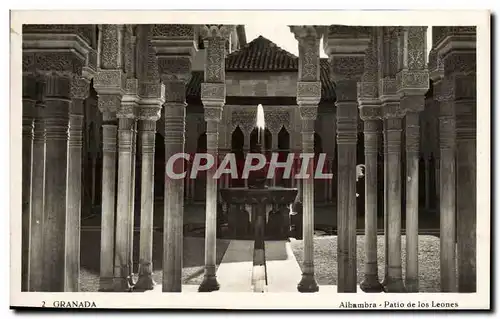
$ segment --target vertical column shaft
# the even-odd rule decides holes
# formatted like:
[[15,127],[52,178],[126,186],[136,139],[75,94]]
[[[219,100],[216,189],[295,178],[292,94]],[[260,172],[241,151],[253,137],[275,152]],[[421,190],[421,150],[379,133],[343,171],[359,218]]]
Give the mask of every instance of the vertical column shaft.
[[82,166],[82,147],[83,137],[82,133],[83,115],[83,107],[84,99],[78,98],[73,98],[72,102],[70,119],[68,159],[67,196],[66,245],[65,264],[66,262],[65,277],[65,291],[75,292],[79,291],[80,259],[80,245],[81,191]]
[[337,102],[337,141],[338,163],[338,187],[337,191],[338,247],[338,292],[356,292],[357,288],[356,239],[356,221],[357,217],[356,204],[356,156],[357,134],[357,102]]
[[154,193],[154,165],[155,143],[156,121],[150,120],[141,120],[139,123],[139,133],[141,141],[141,202],[140,235],[139,277],[138,281],[135,287],[139,287],[146,290],[153,289],[155,283],[152,278],[153,266],[153,231]]
[[388,222],[387,226],[388,234],[388,275],[387,288],[388,292],[399,292],[404,291],[402,279],[401,241],[401,162],[402,158],[401,149],[402,125],[402,118],[398,117],[387,118],[387,137],[388,179],[387,183],[388,191]]
[[440,260],[441,288],[442,292],[455,292],[457,287],[456,270],[456,169],[456,163],[455,154],[456,150],[455,129],[456,123],[454,111],[449,102],[441,102],[441,111],[439,120],[440,124],[440,240],[441,256]]
[[405,140],[406,144],[406,270],[405,281],[407,292],[418,292],[419,288],[418,278],[419,274],[418,267],[418,220],[419,198],[419,140],[420,136],[419,123],[419,114],[416,112],[407,112],[405,120],[406,124],[405,130],[406,138]]
[[115,243],[115,199],[116,189],[117,137],[117,124],[116,113],[110,112],[103,112],[102,137],[102,148],[103,152],[102,167],[101,228],[100,274],[100,278],[99,291],[113,291]]
[[30,243],[30,230],[32,191],[32,185],[31,181],[32,177],[33,155],[34,120],[33,109],[36,101],[29,99],[23,99],[22,140],[22,285],[21,287],[22,291],[29,291],[29,265]]
[[[168,174],[169,167],[165,168],[165,198],[164,235],[163,272],[162,288],[163,292],[181,292],[182,288],[182,282],[183,236],[183,179],[171,179]],[[164,104],[165,110],[165,157],[167,161],[175,154],[184,152],[185,116],[185,103],[178,103],[168,102]],[[184,171],[184,160],[178,159],[173,166],[175,173],[179,173]],[[184,90],[184,83],[181,82],[177,85]]]
[[382,287],[379,281],[378,274],[377,251],[377,186],[377,163],[379,139],[378,126],[378,120],[372,119],[364,119],[364,139],[365,173],[365,278],[360,287],[365,291],[381,291]]
[[46,143],[46,157],[45,200],[43,230],[43,277],[42,290],[49,292],[63,292],[65,288],[65,265],[66,245],[65,240],[68,235],[66,231],[67,213],[66,205],[67,191],[67,182],[69,111],[71,101],[69,97],[70,91],[70,78],[49,74],[46,78],[46,111],[45,115]]
[[115,291],[126,291],[130,289],[129,284],[129,277],[131,273],[130,254],[130,233],[131,225],[130,214],[131,178],[133,126],[135,121],[133,118],[119,117],[118,122],[118,174],[117,197],[116,222],[115,251],[114,280]]
[[130,195],[130,205],[129,203],[130,211],[130,216],[129,218],[130,222],[129,245],[128,243],[129,251],[129,264],[131,265],[130,272],[131,276],[134,272],[134,264],[133,247],[135,223],[135,202],[136,180],[136,166],[137,132],[137,122],[135,119],[132,125],[131,150],[131,177],[130,188],[131,186]]
[[29,254],[29,291],[42,291],[43,269],[43,234],[45,191],[46,161],[46,141],[45,120],[43,114],[44,108],[37,106],[35,112],[33,135],[33,149],[32,153],[33,159],[33,163],[31,181],[31,216],[29,224],[30,228],[30,232],[29,245],[30,249]]

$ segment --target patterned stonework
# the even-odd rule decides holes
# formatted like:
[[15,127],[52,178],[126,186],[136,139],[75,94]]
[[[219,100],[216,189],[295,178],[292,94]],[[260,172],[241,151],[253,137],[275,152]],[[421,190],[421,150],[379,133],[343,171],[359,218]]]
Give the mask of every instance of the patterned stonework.
[[224,83],[202,83],[201,86],[201,98],[204,103],[207,102],[216,102],[225,103],[226,89],[226,87]]
[[421,70],[425,68],[426,41],[427,27],[406,27],[404,31],[403,40],[406,36],[406,42],[404,47],[406,51],[407,57],[407,62],[406,67],[410,70]]
[[265,116],[265,123],[267,128],[274,134],[278,134],[282,127],[290,131],[290,114],[288,110],[265,110],[264,114]]
[[209,107],[205,106],[204,109],[204,117],[205,121],[215,121],[219,122],[221,120],[222,114],[222,107]]
[[318,82],[302,82],[302,81],[297,83],[297,100],[300,101],[314,100],[318,100],[318,103],[321,96],[321,82],[317,81]]
[[364,63],[365,63],[363,55],[339,56],[334,55],[330,58],[330,62],[334,79],[336,78],[347,79],[352,79],[359,80],[363,74],[364,70]]
[[207,42],[206,53],[207,58],[205,63],[205,82],[224,83],[225,79],[225,72],[224,68],[225,60],[225,38],[210,38],[205,42]]
[[201,37],[205,39],[214,38],[221,38],[227,40],[235,29],[235,25],[218,25],[208,24],[204,24],[199,27],[199,33]]
[[23,52],[23,57],[22,62],[23,72],[44,73],[53,73],[61,75],[67,75],[69,76],[74,74],[81,75],[82,73],[82,68],[86,62],[83,59],[71,52]]
[[100,63],[99,67],[102,69],[120,69],[124,70],[124,63],[123,59],[124,51],[123,40],[124,30],[124,25],[99,25],[99,38],[100,46],[99,59]]
[[232,121],[232,126],[231,131],[235,130],[238,125],[242,131],[247,135],[254,129],[255,125],[256,114],[256,110],[247,110],[243,111],[239,110],[233,110],[231,115]]
[[170,103],[185,104],[185,98],[186,100],[185,91],[185,82],[183,81],[168,81],[163,83],[165,83],[165,101],[166,103]]
[[98,106],[99,110],[103,113],[116,113],[119,105],[121,104],[121,96],[117,95],[114,95],[100,94],[98,98]]
[[320,69],[319,44],[320,40],[323,35],[325,28],[321,26],[311,26],[303,25],[301,26],[290,26],[290,29],[299,43],[299,81],[309,82],[310,81],[319,81]]
[[71,97],[74,99],[78,99],[82,100],[87,98],[89,94],[90,83],[88,80],[78,76],[74,76],[71,82]]
[[138,107],[135,111],[138,120],[140,120],[157,121],[160,117],[161,110],[161,106],[157,107],[150,107],[140,106],[142,107]]
[[300,115],[302,120],[316,120],[317,116],[317,107],[301,106],[299,106]]
[[152,35],[155,37],[181,38],[185,38],[192,39],[194,36],[194,25],[180,24],[153,24],[152,27]]
[[158,56],[158,68],[161,78],[163,82],[172,81],[178,80],[186,82],[190,79],[191,75],[191,57],[188,56],[184,57],[168,57]]
[[373,120],[377,120],[381,119],[381,107],[377,105],[360,105],[359,110],[359,114],[361,119],[365,121]]

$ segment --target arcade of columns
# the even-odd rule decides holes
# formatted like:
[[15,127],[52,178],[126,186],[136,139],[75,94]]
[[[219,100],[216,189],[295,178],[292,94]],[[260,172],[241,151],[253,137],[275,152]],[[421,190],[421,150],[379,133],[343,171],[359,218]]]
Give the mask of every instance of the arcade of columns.
[[[163,105],[165,112],[165,158],[183,152],[185,135],[185,86],[191,74],[191,61],[196,48],[195,36],[203,36],[207,53],[201,94],[207,126],[207,151],[217,156],[218,126],[225,101],[225,42],[235,26],[221,25],[24,25],[23,32],[23,246],[22,290],[27,291],[79,291],[82,118],[83,102],[88,95],[91,81],[98,94],[98,105],[103,117],[103,151],[100,291],[126,291],[130,289],[132,269],[133,199],[132,185],[137,173],[141,180],[140,264],[138,281],[134,288],[152,289],[153,164],[156,126]],[[356,156],[358,108],[364,125],[366,175],[365,226],[365,276],[360,287],[367,291],[411,292],[418,292],[418,188],[419,112],[423,110],[430,77],[433,81],[434,107],[439,109],[440,168],[439,172],[441,264],[441,291],[473,292],[476,288],[475,115],[475,29],[471,27],[433,27],[433,45],[427,66],[426,59],[426,27],[404,27],[290,26],[299,44],[299,71],[297,87],[297,102],[302,120],[303,152],[313,151],[314,123],[321,94],[319,44],[322,37],[336,86],[338,174],[338,292],[356,292]],[[181,292],[184,180],[165,179],[163,278],[163,292]],[[217,189],[215,180],[207,178],[206,201],[205,275],[199,291],[213,291],[219,288],[215,272]],[[302,292],[313,292],[319,289],[314,277],[313,238],[313,179],[302,182],[304,247],[303,275],[297,289]],[[377,147],[380,137],[384,142],[384,224],[386,248],[385,279],[380,283],[377,273],[377,171]],[[401,253],[401,166],[403,154],[406,158],[406,275],[403,283]],[[134,152],[137,139],[141,140],[142,172],[135,172]],[[407,154],[401,153],[403,133]]]

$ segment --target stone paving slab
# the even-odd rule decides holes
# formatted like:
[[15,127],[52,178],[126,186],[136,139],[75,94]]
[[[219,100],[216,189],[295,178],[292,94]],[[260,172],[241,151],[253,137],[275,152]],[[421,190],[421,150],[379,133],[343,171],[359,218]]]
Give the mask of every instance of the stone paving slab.
[[221,262],[216,273],[218,281],[220,285],[220,292],[252,292],[252,277],[253,265],[254,241],[250,240],[231,240],[231,241]]
[[268,292],[297,292],[297,285],[301,279],[301,269],[297,262],[290,245],[290,242],[284,240],[282,241],[266,241],[265,245],[266,263]]

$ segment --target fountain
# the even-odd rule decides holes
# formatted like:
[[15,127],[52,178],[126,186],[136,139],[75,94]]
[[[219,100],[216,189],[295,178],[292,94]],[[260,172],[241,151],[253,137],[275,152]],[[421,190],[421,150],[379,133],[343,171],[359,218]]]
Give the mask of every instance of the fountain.
[[[243,187],[237,188],[224,188],[220,189],[220,193],[223,200],[230,205],[251,205],[252,209],[252,227],[254,243],[254,291],[259,292],[263,292],[265,285],[265,257],[264,246],[266,219],[266,205],[288,205],[294,202],[298,191],[296,188],[273,187],[267,186],[267,175],[264,169],[251,172],[248,177],[248,188]],[[265,124],[263,107],[259,104],[257,111],[256,126],[258,130],[258,134],[257,145],[253,151],[262,153],[262,143],[264,140],[263,136],[265,128]],[[286,232],[281,239],[286,239],[288,235]],[[234,225],[229,225],[229,227],[234,227]]]

